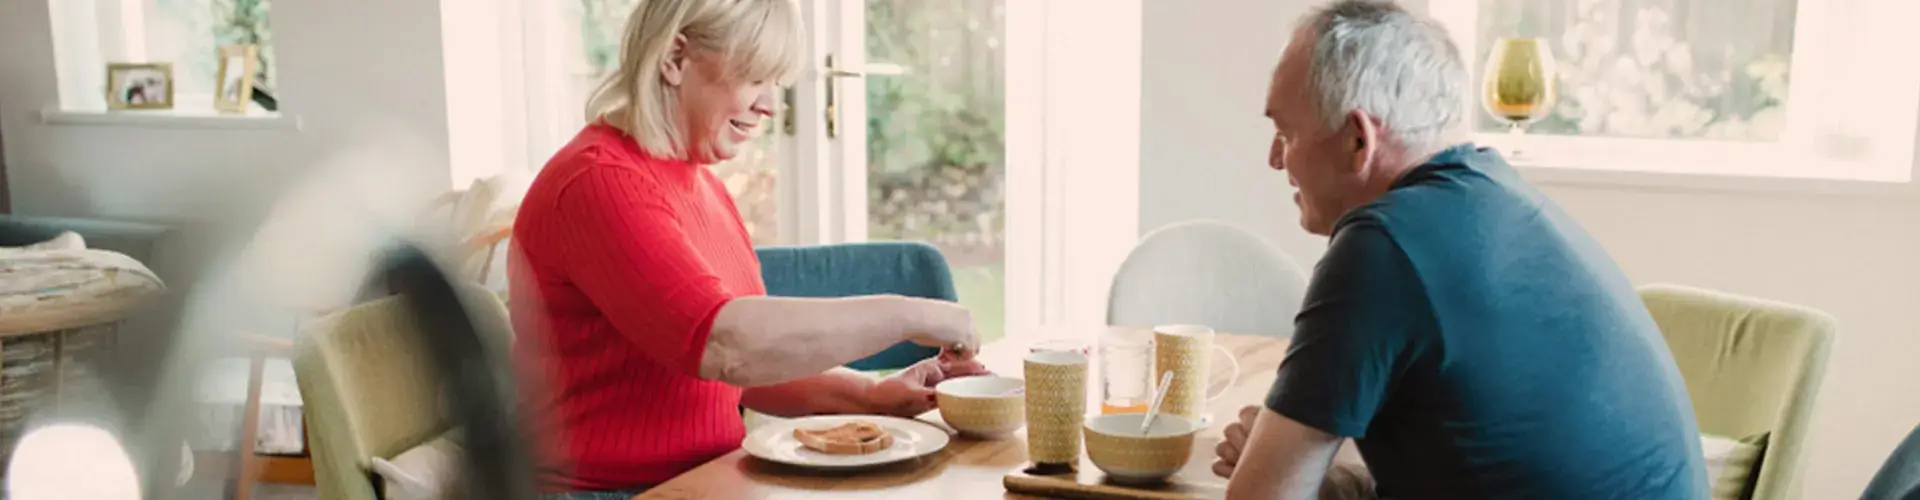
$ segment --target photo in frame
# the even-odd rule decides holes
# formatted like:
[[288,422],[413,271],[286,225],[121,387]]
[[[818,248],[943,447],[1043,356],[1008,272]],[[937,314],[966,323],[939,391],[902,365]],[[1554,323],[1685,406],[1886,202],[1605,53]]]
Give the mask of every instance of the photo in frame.
[[172,109],[174,105],[174,83],[171,63],[110,63],[107,68],[108,78],[106,101],[110,110],[143,109]]
[[219,48],[219,61],[214,102],[215,109],[223,112],[234,113],[244,113],[252,99],[254,76],[258,66],[258,45],[227,45]]

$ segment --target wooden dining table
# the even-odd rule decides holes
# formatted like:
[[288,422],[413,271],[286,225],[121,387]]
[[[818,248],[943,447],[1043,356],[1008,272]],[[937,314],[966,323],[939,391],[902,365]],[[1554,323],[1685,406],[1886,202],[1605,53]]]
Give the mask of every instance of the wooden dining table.
[[[1010,473],[1028,467],[1024,430],[1006,439],[980,441],[956,436],[943,450],[915,460],[856,472],[822,472],[760,460],[740,449],[711,461],[639,495],[634,500],[737,499],[812,499],[816,498],[918,500],[1009,498],[1036,498],[1007,492],[1002,481]],[[1211,422],[1195,439],[1191,459],[1176,477],[1183,483],[1216,486],[1223,495],[1226,480],[1211,473],[1215,447],[1242,407],[1262,403],[1289,344],[1278,338],[1222,333],[1214,341],[1231,352],[1241,366],[1238,377],[1229,381],[1225,363],[1215,361],[1213,388],[1217,392],[1224,383],[1226,390],[1208,405]],[[1034,342],[1030,339],[1007,339],[986,345],[979,357],[992,372],[1018,377],[1023,371],[1022,361]],[[1099,371],[1097,358],[1089,368],[1089,411],[1098,411]],[[948,431],[937,410],[918,418]]]

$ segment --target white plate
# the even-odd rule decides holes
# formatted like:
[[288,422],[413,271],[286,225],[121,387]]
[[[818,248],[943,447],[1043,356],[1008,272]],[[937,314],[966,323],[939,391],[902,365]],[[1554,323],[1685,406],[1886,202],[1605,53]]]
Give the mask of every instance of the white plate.
[[[742,444],[743,449],[750,455],[769,461],[808,468],[836,470],[857,469],[884,465],[919,458],[942,450],[951,441],[947,432],[924,422],[887,416],[857,415],[839,415],[835,416],[817,416],[772,422],[753,430]],[[866,421],[882,427],[893,435],[894,441],[889,448],[875,453],[860,455],[834,455],[817,452],[805,447],[792,435],[796,428],[814,429],[834,427],[851,421]]]

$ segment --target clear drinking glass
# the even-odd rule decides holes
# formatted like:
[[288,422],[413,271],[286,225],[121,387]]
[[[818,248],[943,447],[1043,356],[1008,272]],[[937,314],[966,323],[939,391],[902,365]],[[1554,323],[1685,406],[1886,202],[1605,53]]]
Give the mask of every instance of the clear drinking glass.
[[1151,331],[1142,330],[1117,330],[1106,333],[1100,340],[1098,362],[1101,392],[1100,406],[1102,414],[1144,413],[1148,410],[1154,391],[1151,371],[1154,361],[1154,354]]

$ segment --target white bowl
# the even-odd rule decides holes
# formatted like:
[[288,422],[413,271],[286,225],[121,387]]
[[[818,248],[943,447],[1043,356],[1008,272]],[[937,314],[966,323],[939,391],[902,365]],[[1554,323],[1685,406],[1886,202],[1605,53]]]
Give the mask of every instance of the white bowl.
[[999,439],[1010,435],[1025,425],[1024,393],[1019,391],[1026,384],[1022,379],[987,375],[948,380],[936,386],[937,402],[942,419],[963,436],[976,439]]

